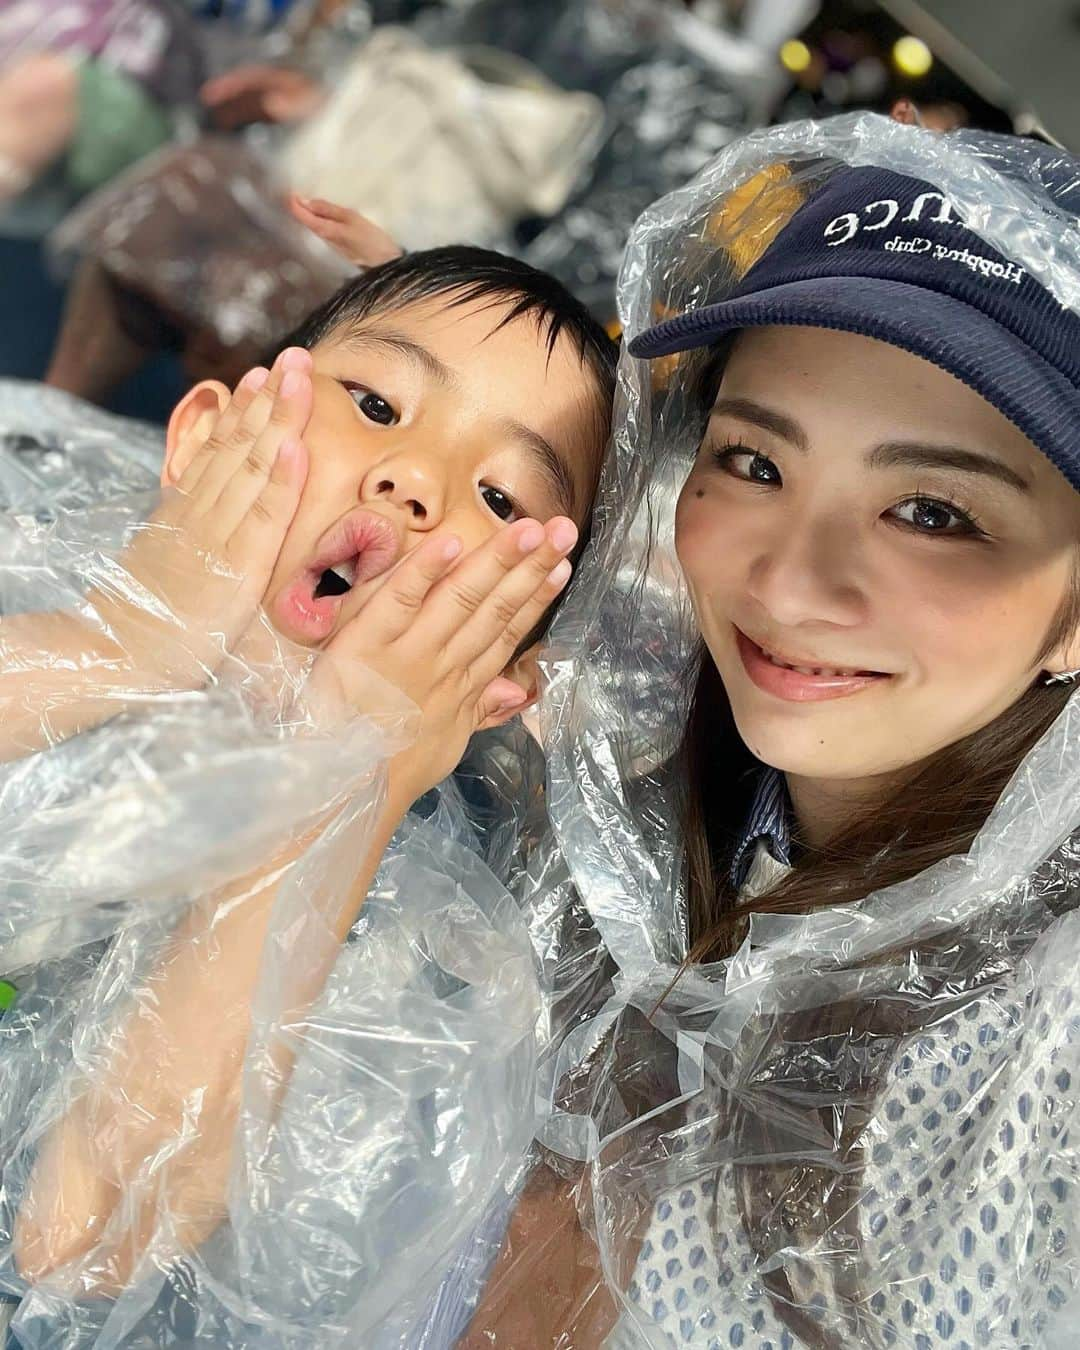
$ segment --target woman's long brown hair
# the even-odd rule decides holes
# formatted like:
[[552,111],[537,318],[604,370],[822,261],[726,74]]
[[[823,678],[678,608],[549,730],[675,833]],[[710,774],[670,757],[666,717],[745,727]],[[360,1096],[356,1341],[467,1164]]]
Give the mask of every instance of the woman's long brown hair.
[[[767,894],[753,900],[753,912],[794,914],[863,900],[869,893],[905,881],[950,855],[966,852],[1021,760],[1050,727],[1071,695],[1070,685],[1035,685],[994,722],[932,756],[919,770],[873,811],[857,816],[823,846],[802,848],[798,864]],[[731,954],[743,934],[747,912],[729,878],[732,856],[747,815],[757,766],[736,732],[726,694],[709,655],[702,659],[682,751],[682,812],[686,857],[686,879],[692,963],[715,960]]]

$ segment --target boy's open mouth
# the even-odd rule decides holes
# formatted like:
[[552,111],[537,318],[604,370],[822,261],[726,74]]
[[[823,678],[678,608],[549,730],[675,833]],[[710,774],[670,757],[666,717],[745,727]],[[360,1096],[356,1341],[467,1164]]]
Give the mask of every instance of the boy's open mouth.
[[279,627],[305,642],[316,643],[328,638],[338,621],[344,597],[356,586],[380,576],[396,564],[402,552],[402,541],[398,531],[389,519],[367,508],[357,508],[337,522],[318,542],[314,559],[272,602],[272,616]]
[[323,572],[313,593],[314,598],[318,599],[327,596],[336,596],[346,594],[352,587],[356,578],[358,567],[358,558],[354,557],[327,569]]
[[373,579],[387,570],[397,561],[400,551],[398,533],[387,518],[361,507],[344,517],[322,538],[315,561],[307,571],[313,600],[342,597],[358,583]]

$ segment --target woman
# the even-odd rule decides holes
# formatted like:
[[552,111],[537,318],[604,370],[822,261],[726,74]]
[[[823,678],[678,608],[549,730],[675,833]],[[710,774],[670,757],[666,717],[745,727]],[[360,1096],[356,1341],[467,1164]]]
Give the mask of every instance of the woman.
[[[566,1035],[551,1075],[556,1110],[542,1138],[555,1152],[592,1161],[576,1200],[589,1237],[578,1231],[565,1188],[536,1177],[518,1211],[468,1344],[800,1347],[1070,1345],[1076,1230],[1078,848],[1077,709],[1070,696],[1080,663],[1080,393],[1076,160],[1022,140],[969,133],[944,137],[866,116],[774,129],[731,147],[702,178],[642,217],[623,276],[631,355],[622,380],[629,410],[607,481],[609,526],[552,647],[550,807],[572,875],[617,969],[596,1012]],[[659,584],[689,598],[696,632],[650,601]],[[565,952],[554,982],[563,999],[579,988],[581,966]],[[571,639],[590,626],[600,637],[572,658]],[[677,672],[688,667],[691,696],[679,696]]]

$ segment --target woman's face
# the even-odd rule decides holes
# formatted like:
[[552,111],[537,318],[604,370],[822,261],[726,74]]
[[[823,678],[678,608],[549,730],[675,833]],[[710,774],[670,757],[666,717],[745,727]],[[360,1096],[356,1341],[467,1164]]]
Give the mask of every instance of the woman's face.
[[771,327],[741,333],[727,365],[697,461],[680,497],[675,538],[701,631],[725,685],[739,731],[751,751],[769,765],[810,780],[866,781],[898,773],[991,722],[1025,692],[1042,670],[1080,665],[1080,647],[1066,645],[1047,657],[1042,650],[1069,590],[1080,525],[1080,495],[1013,425],[968,387],[931,364],[876,340],[820,329]]

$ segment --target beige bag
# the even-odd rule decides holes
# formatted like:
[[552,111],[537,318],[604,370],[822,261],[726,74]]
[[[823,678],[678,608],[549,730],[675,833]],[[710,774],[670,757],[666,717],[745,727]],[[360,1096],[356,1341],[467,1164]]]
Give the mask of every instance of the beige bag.
[[496,243],[524,216],[554,214],[563,206],[580,171],[594,155],[603,123],[603,106],[592,95],[561,91],[526,62],[486,49],[453,53],[432,51],[403,29],[382,28],[363,47],[322,109],[288,140],[281,166],[284,181],[301,193],[342,203],[370,217],[409,249],[455,242]]

